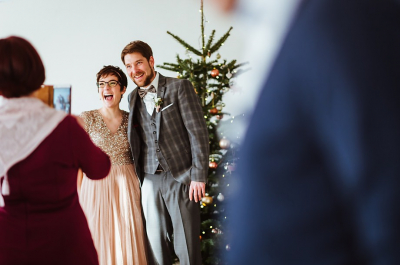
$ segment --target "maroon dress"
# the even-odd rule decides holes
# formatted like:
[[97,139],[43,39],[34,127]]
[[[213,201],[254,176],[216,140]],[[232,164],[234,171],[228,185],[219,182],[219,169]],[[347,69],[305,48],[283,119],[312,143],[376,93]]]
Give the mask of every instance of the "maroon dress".
[[86,219],[79,203],[77,191],[77,172],[80,167],[90,179],[98,179],[106,177],[110,169],[110,161],[107,155],[94,145],[87,134],[78,124],[75,118],[67,116],[56,128],[28,157],[10,168],[8,172],[10,195],[4,196],[5,206],[0,208],[0,265],[17,264],[36,264],[79,265],[98,264],[98,260]]

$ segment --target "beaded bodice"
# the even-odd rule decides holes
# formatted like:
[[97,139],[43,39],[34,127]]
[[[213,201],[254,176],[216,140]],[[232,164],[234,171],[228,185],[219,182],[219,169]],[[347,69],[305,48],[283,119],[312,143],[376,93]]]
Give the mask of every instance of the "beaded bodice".
[[88,133],[93,142],[107,154],[110,158],[112,165],[124,165],[133,164],[133,161],[127,136],[128,121],[129,113],[125,111],[122,111],[122,121],[116,132],[112,133],[106,125],[103,118],[98,110],[94,110],[83,112],[81,115],[85,122],[85,129]]

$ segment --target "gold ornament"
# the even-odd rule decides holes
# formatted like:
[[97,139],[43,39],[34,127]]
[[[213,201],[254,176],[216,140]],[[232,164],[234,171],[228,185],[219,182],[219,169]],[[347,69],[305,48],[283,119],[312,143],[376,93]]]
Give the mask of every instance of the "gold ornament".
[[208,205],[212,204],[213,200],[214,199],[210,196],[206,196],[201,199],[204,204]]

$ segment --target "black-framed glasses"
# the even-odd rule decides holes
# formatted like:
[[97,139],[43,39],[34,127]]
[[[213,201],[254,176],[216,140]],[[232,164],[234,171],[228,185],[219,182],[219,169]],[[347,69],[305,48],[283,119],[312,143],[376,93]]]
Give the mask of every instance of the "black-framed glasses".
[[120,82],[113,80],[108,82],[102,81],[96,83],[96,84],[98,88],[104,88],[106,85],[107,84],[111,87],[115,87],[116,85],[121,84]]

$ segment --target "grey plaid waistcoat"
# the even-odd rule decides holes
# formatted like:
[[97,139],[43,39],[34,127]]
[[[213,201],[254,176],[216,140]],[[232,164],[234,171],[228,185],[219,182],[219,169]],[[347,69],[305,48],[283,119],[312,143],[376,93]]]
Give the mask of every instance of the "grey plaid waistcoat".
[[141,152],[143,154],[139,162],[141,171],[146,173],[153,174],[155,173],[159,164],[160,164],[165,171],[168,171],[169,169],[168,165],[161,151],[158,141],[158,135],[157,124],[155,116],[155,111],[153,111],[153,115],[151,117],[147,112],[145,104],[141,98],[137,96],[137,106],[136,117],[139,122],[139,134],[142,139]]

